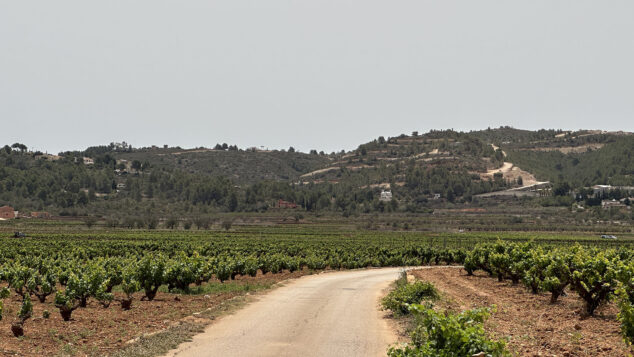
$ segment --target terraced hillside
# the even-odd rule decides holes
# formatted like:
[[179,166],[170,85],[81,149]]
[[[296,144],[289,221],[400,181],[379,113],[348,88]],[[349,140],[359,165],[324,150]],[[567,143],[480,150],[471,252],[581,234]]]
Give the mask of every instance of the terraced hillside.
[[116,157],[131,162],[135,160],[146,162],[155,167],[181,170],[187,173],[214,176],[222,176],[228,178],[237,184],[253,184],[264,180],[283,181],[297,180],[301,175],[327,165],[331,162],[332,158],[325,155],[300,153],[301,152],[246,150],[218,150],[202,148],[185,150],[176,148],[167,149],[147,148],[117,154]]

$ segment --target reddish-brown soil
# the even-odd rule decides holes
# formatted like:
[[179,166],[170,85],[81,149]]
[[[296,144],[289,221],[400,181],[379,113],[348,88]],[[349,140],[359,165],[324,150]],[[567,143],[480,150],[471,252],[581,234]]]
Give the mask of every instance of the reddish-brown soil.
[[[80,355],[105,355],[124,346],[129,341],[144,334],[163,330],[178,320],[197,312],[216,307],[221,303],[244,292],[224,292],[205,295],[181,295],[165,293],[159,293],[153,301],[140,301],[142,293],[135,294],[131,310],[123,311],[116,300],[107,308],[102,307],[95,299],[90,299],[87,308],[79,308],[73,312],[71,321],[65,323],[53,303],[53,296],[49,296],[45,304],[41,304],[34,297],[33,302],[34,308],[33,317],[24,324],[25,336],[20,338],[14,338],[10,327],[19,309],[21,298],[15,294],[4,300],[4,317],[0,324],[0,356],[23,356]],[[298,277],[308,272],[269,274],[254,277],[238,277],[237,281],[241,283],[275,283],[286,279]],[[50,311],[50,318],[46,319],[42,318],[44,309]],[[115,293],[115,297],[121,297],[120,293]]]
[[580,315],[584,303],[571,291],[555,304],[549,304],[549,294],[532,294],[521,285],[513,285],[509,282],[500,282],[483,274],[468,276],[463,269],[453,268],[435,268],[431,269],[411,271],[413,275],[420,279],[432,282],[446,297],[448,307],[461,310],[496,305],[497,310],[485,324],[485,328],[496,338],[508,338],[508,348],[516,355],[525,356],[629,356],[629,352],[619,332],[619,324],[616,318],[618,310],[614,303],[600,307],[595,316],[583,319]]

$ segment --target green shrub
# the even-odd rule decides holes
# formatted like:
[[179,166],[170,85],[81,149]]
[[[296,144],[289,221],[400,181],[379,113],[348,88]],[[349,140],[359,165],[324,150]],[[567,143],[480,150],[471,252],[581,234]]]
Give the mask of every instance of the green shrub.
[[11,331],[12,331],[15,337],[20,337],[24,335],[24,324],[27,319],[31,318],[33,311],[33,306],[31,300],[30,295],[26,294],[23,298],[23,302],[20,309],[18,313],[18,319],[12,323],[11,327]]
[[544,271],[544,277],[541,283],[540,288],[551,293],[550,303],[555,303],[568,285],[570,284],[572,277],[572,272],[570,266],[570,258],[565,253],[558,251],[554,251],[550,256],[550,262],[546,267]]
[[150,301],[152,301],[156,295],[160,286],[164,284],[165,280],[165,272],[166,268],[165,257],[160,254],[153,256],[147,255],[141,260],[137,266],[135,280],[138,281],[145,294],[144,298]]
[[487,356],[510,356],[505,346],[505,342],[501,340],[493,340],[488,337],[483,327],[483,323],[490,315],[490,310],[485,308],[470,310],[457,314],[436,311],[428,305],[413,304],[408,307],[416,318],[416,327],[411,334],[412,343],[401,347],[391,347],[388,351],[388,357],[454,357],[471,356],[482,353]]
[[588,315],[593,315],[596,308],[601,304],[610,300],[617,284],[617,277],[618,273],[617,266],[617,262],[611,254],[607,254],[603,252],[594,252],[594,254],[586,252],[583,254],[578,254],[575,258],[575,269],[572,275],[571,286],[585,302],[585,313]]
[[408,285],[405,277],[405,284],[400,279],[397,283],[397,287],[386,296],[382,301],[383,308],[390,310],[396,315],[404,315],[409,313],[408,304],[417,304],[426,299],[436,299],[439,297],[439,293],[432,283],[420,281]]
[[541,246],[538,246],[529,252],[529,255],[526,260],[526,264],[527,268],[523,277],[522,281],[526,287],[530,289],[532,293],[536,294],[542,290],[542,285],[545,278],[545,274],[546,268],[551,264],[550,256],[546,254]]

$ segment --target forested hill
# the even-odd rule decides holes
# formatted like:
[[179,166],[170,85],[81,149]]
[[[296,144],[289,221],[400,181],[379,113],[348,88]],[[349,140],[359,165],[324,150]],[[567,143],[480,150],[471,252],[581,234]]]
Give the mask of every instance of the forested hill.
[[538,178],[554,182],[563,181],[567,182],[573,187],[580,187],[601,184],[607,184],[615,186],[634,186],[634,136],[620,136],[597,142],[580,144],[575,146],[530,148],[515,147],[508,151],[508,160],[535,174]]
[[[633,164],[634,136],[624,133],[609,133],[594,131],[565,132],[560,130],[529,131],[504,127],[464,133],[449,130],[374,139],[352,151],[327,154],[322,152],[300,153],[292,149],[267,151],[240,149],[234,146],[218,145],[214,148],[181,149],[164,147],[133,148],[123,143],[92,147],[85,150],[50,155],[29,151],[25,144],[14,144],[0,149],[0,205],[9,205],[21,211],[45,210],[55,214],[103,215],[190,214],[220,211],[264,211],[272,208],[279,199],[296,203],[300,210],[314,211],[329,210],[346,214],[392,210],[423,211],[441,204],[471,203],[473,195],[521,186],[521,180],[493,172],[509,161],[543,180],[566,183],[573,188],[595,184],[633,185],[634,169]],[[388,203],[379,200],[381,190],[391,190],[395,199]]]
[[316,153],[308,154],[296,152],[282,151],[239,150],[235,147],[230,150],[206,149],[202,148],[189,150],[173,149],[143,149],[119,153],[115,155],[117,159],[132,162],[136,161],[148,164],[156,168],[175,169],[194,174],[213,176],[223,176],[238,184],[252,184],[266,180],[279,181],[289,181],[296,180],[303,174],[327,165],[332,159],[325,155]]

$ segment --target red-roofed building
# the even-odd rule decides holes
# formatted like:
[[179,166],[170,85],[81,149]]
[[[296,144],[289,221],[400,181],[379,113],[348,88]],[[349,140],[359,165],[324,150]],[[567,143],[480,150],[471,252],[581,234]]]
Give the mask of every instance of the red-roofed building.
[[280,199],[278,202],[278,208],[293,208],[291,209],[297,208],[297,204]]
[[49,212],[31,212],[31,217],[34,218],[39,218],[48,219],[51,217]]
[[16,218],[16,212],[13,207],[7,206],[3,206],[1,207],[0,208],[0,218],[5,219],[11,219]]

